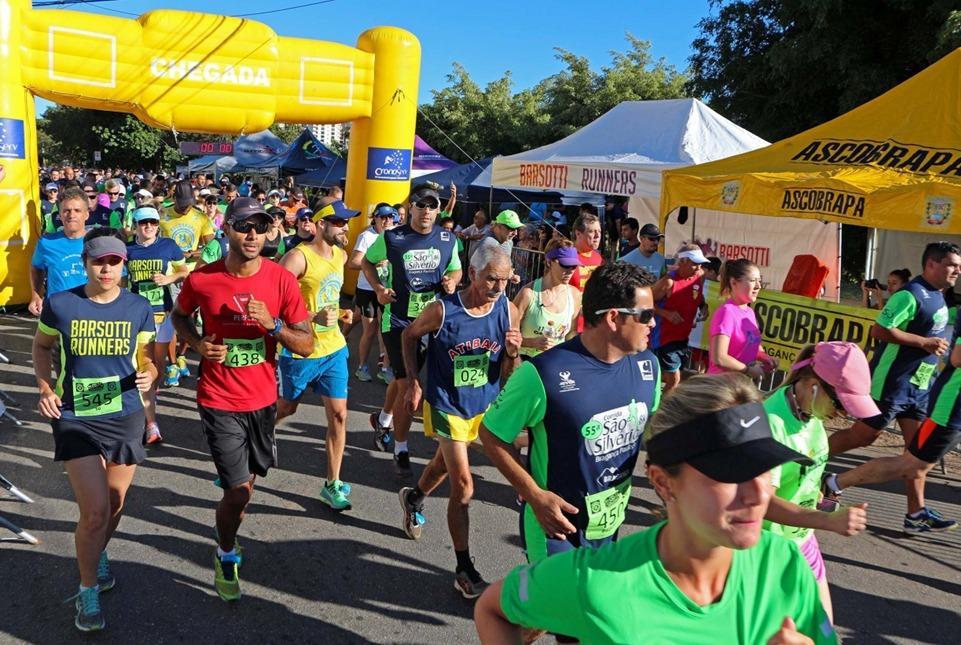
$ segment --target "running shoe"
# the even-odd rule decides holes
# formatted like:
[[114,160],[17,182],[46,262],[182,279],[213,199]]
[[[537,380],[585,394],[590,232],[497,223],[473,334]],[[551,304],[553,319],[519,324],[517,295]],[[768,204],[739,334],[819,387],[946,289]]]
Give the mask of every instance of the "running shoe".
[[339,511],[350,510],[352,506],[350,501],[342,489],[343,484],[340,480],[336,480],[322,487],[320,494],[320,500],[335,510]]
[[402,451],[402,452],[394,454],[395,471],[398,477],[405,478],[409,478],[412,476],[412,472],[410,464],[409,451]]
[[455,572],[454,588],[462,594],[465,599],[476,599],[489,585],[473,567],[469,569]]
[[374,433],[374,442],[376,447],[380,450],[386,452],[391,450],[393,445],[393,438],[390,426],[382,426],[379,422],[379,412],[372,412],[369,417],[369,421]]
[[228,601],[238,600],[241,596],[239,577],[240,557],[238,554],[230,555],[218,556],[215,550],[215,587],[218,594],[223,600]]
[[75,620],[75,625],[79,631],[88,632],[101,630],[105,628],[105,621],[101,609],[99,599],[99,591],[95,586],[78,592],[78,593],[67,600],[75,600],[76,615]]
[[148,424],[146,428],[146,439],[145,443],[148,445],[162,442],[163,438],[159,430],[159,425],[155,422]]
[[372,379],[371,375],[370,375],[368,366],[364,365],[355,370],[354,376],[360,381],[363,382],[370,382]]
[[953,520],[948,520],[935,510],[925,507],[920,510],[920,516],[916,517],[912,517],[906,513],[903,524],[903,532],[913,534],[944,531],[953,529],[957,527],[957,522]]
[[164,387],[175,387],[179,386],[180,370],[176,364],[172,364],[167,366],[165,374],[164,383]]
[[188,366],[187,361],[185,356],[182,355],[177,357],[176,363],[179,370],[179,377],[190,377],[190,372]]
[[381,368],[378,372],[377,378],[384,383],[388,385],[396,378],[391,367],[386,368]]
[[413,491],[413,487],[404,487],[399,491],[398,495],[403,514],[403,528],[407,536],[415,540],[420,539],[423,525],[427,522],[423,513],[423,503],[416,506],[409,502],[409,496]]
[[97,569],[97,585],[100,592],[107,592],[115,586],[115,580],[110,568],[107,552],[103,550],[100,556]]
[[836,511],[840,506],[840,499],[842,491],[838,490],[830,485],[829,481],[837,475],[826,471],[822,474],[821,487],[821,497],[817,505],[818,510],[830,513]]

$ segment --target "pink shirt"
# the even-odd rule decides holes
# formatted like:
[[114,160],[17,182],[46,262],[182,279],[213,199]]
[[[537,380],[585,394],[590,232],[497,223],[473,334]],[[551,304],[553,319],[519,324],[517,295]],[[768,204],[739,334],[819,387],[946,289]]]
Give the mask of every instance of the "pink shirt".
[[[761,334],[756,319],[755,312],[749,307],[741,308],[730,299],[713,313],[710,322],[710,336],[724,335],[730,338],[728,354],[743,363],[748,364],[757,360],[758,352],[761,345]],[[709,375],[726,371],[715,364],[712,357],[708,370]]]

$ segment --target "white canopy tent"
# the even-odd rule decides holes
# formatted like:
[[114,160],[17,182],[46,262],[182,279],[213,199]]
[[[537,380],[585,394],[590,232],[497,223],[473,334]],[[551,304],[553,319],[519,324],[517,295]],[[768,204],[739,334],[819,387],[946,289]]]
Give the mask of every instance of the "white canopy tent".
[[[767,146],[767,142],[723,117],[696,99],[672,99],[668,100],[623,102],[583,128],[556,142],[514,155],[495,158],[492,165],[492,182],[495,187],[586,192],[629,197],[628,212],[641,223],[658,223],[662,171],[729,157]],[[670,253],[683,241],[710,242],[711,250],[726,249],[737,258],[748,248],[755,254],[765,280],[771,288],[780,289],[795,255],[806,252],[815,255],[832,270],[827,281],[827,295],[834,296],[839,262],[837,225],[829,224],[829,234],[820,222],[780,219],[774,228],[779,235],[769,235],[754,217],[700,210],[689,217],[686,224],[668,226],[666,248]],[[709,221],[713,226],[705,240],[698,226],[704,227]],[[803,246],[797,240],[807,240]]]

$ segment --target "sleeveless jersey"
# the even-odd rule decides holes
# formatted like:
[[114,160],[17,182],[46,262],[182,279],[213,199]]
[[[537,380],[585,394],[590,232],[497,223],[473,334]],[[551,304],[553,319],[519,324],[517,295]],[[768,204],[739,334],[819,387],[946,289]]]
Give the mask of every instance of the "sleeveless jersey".
[[464,419],[470,419],[484,412],[498,394],[503,354],[503,341],[510,324],[508,300],[504,295],[494,302],[489,313],[479,316],[471,315],[464,306],[459,293],[439,297],[444,309],[444,319],[440,329],[429,337],[426,359],[427,367],[427,378],[424,398],[433,408]]
[[946,354],[947,359],[943,370],[938,376],[931,390],[930,399],[929,417],[938,425],[954,429],[961,428],[961,383],[961,372],[950,363],[950,355],[952,350],[961,340],[961,316],[956,316],[953,328],[953,341]]
[[[310,243],[296,247],[292,252],[300,252],[305,257],[306,269],[304,275],[298,279],[300,291],[311,318],[317,312],[328,307],[339,308],[340,293],[343,282],[343,274],[345,251],[338,247],[332,247],[332,257],[328,259],[321,256]],[[315,345],[314,352],[306,357],[293,354],[283,346],[280,355],[298,358],[318,358],[330,355],[346,345],[346,341],[340,330],[338,322],[331,326],[324,326],[311,322],[314,331]]]
[[[879,343],[871,362],[872,382],[871,396],[876,400],[892,403],[908,402],[919,393],[927,390],[938,363],[938,357],[922,349],[890,343]],[[942,293],[918,276],[891,297],[877,318],[877,324],[887,329],[894,328],[924,337],[946,338],[950,332],[947,326],[948,312]]]
[[[523,313],[521,323],[521,332],[523,337],[528,339],[540,336],[548,336],[561,342],[570,330],[570,324],[573,314],[574,303],[569,289],[566,290],[566,305],[563,311],[558,313],[547,310],[544,306],[541,298],[543,291],[542,278],[537,278],[531,286],[533,294],[531,300]],[[520,353],[527,356],[535,356],[542,352],[534,348],[521,346]]]
[[658,318],[657,325],[660,329],[659,346],[674,342],[687,341],[692,330],[698,309],[703,302],[703,276],[695,274],[686,278],[678,278],[673,270],[669,275],[673,280],[672,292],[662,302],[661,308],[676,312],[684,318],[680,324],[675,324],[664,318]]

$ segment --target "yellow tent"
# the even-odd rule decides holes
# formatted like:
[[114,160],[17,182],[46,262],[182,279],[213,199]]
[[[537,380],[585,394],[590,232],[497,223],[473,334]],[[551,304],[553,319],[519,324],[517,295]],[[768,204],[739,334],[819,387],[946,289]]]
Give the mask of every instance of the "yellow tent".
[[954,210],[961,205],[961,48],[875,99],[831,121],[761,149],[716,161],[664,172],[660,206],[662,231],[671,210],[684,206],[763,215],[793,217],[940,235],[961,233],[961,215]]

